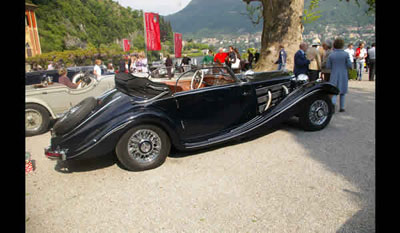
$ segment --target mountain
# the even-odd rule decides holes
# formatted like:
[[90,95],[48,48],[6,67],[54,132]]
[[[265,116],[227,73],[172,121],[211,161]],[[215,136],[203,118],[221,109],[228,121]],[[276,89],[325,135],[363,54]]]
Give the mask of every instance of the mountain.
[[[251,33],[262,31],[262,20],[257,26],[253,26],[247,14],[246,3],[241,0],[192,0],[186,7],[177,13],[165,16],[166,20],[170,21],[173,30],[193,37],[210,37],[210,35],[225,34],[239,34],[248,32]],[[339,27],[349,27],[354,26],[358,27],[375,23],[375,16],[366,14],[368,7],[364,0],[360,0],[360,7],[353,1],[348,2],[337,0],[320,0],[318,11],[321,11],[321,17],[316,21],[305,25],[305,33],[315,30],[322,33],[327,25]],[[311,0],[305,0],[305,7],[309,6]]]
[[246,3],[240,0],[192,0],[186,7],[177,13],[165,16],[165,20],[170,21],[172,28],[174,31],[186,34],[205,35],[211,35],[216,33],[221,34],[225,34],[251,32],[256,32],[262,30],[262,24],[255,26],[252,25],[246,10]]

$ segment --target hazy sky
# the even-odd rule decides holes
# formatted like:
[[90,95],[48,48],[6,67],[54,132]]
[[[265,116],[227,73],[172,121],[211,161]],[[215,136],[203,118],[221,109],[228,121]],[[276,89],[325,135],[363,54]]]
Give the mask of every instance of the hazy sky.
[[119,4],[125,7],[130,7],[133,9],[140,9],[146,12],[149,12],[158,13],[163,16],[175,13],[186,7],[191,0],[113,0],[120,3]]

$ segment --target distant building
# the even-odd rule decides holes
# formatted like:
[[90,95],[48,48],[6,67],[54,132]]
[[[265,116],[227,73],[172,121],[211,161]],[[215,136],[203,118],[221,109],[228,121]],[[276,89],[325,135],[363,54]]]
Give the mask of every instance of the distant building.
[[25,3],[25,54],[25,58],[35,56],[41,54],[41,49],[38,32],[37,23],[37,22],[34,11],[37,7],[36,5],[28,3]]

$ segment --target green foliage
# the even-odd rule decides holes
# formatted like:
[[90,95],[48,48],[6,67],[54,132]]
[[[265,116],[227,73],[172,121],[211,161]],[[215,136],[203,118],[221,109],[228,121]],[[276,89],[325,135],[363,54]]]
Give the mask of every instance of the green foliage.
[[246,4],[246,8],[247,14],[246,14],[249,18],[254,27],[256,25],[257,25],[262,21],[263,17],[262,13],[263,9],[263,8],[262,4],[254,5],[250,4]]
[[[143,17],[143,11],[122,7],[118,2],[111,0],[31,0],[27,1],[39,6],[35,11],[38,23],[38,27],[42,51],[44,53],[55,51],[86,49],[90,47],[99,48],[111,47],[115,48],[116,45],[122,47],[122,39],[126,38],[131,41],[135,50],[144,50],[145,44],[144,40]],[[173,37],[171,24],[160,17],[160,26],[163,42],[172,41]]]
[[319,0],[311,0],[310,3],[309,7],[304,9],[303,20],[303,24],[305,24],[313,22],[321,17],[321,11],[319,10],[315,10],[319,8]]
[[26,58],[26,62],[31,65],[35,62],[44,68],[52,61],[57,62],[62,60],[66,67],[75,66],[93,65],[95,59],[101,59],[105,63],[111,62],[117,65],[125,53],[120,47],[111,47],[107,48],[103,47],[99,48],[96,48],[92,45],[90,43],[87,49],[82,49],[59,51],[55,51],[46,53],[33,57]]
[[[365,2],[368,6],[368,8],[365,12],[368,14],[373,14],[375,13],[376,5],[376,0],[365,0]],[[359,0],[354,0],[356,4],[360,7],[360,3]],[[346,2],[350,2],[350,0],[346,0]],[[340,0],[338,1],[342,1],[344,0]]]
[[357,80],[357,70],[355,69],[348,69],[348,74],[349,80]]

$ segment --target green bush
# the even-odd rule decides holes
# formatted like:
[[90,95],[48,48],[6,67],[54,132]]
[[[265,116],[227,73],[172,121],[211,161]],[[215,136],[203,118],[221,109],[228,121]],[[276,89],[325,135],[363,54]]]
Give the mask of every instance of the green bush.
[[43,53],[39,55],[32,57],[26,58],[26,63],[32,66],[35,62],[44,68],[42,69],[46,69],[48,64],[52,61],[58,63],[61,59],[66,67],[75,66],[80,66],[93,65],[96,58],[97,59],[101,59],[104,64],[111,62],[115,65],[118,63],[127,52],[125,52],[121,49],[111,48],[103,48],[97,49],[93,47],[89,47],[88,49],[67,50],[60,52],[54,51],[56,52]]
[[348,69],[348,72],[349,80],[357,80],[357,73],[356,69]]

